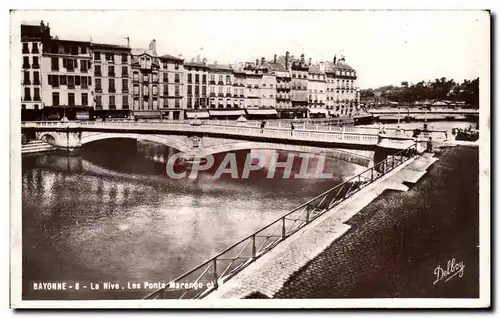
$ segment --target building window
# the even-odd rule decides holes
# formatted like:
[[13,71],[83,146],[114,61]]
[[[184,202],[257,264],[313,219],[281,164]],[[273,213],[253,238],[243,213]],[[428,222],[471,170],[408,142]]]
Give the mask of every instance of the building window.
[[188,73],[187,83],[192,83],[192,74],[190,73]]
[[205,84],[206,84],[207,79],[207,75],[205,74],[203,74],[202,79],[202,83]]
[[134,109],[139,109],[139,100],[138,98],[134,98],[134,104],[133,102]]
[[29,71],[24,71],[24,78],[23,85],[27,85],[31,84],[30,81],[30,75]]
[[75,76],[75,86],[80,86],[80,76]]
[[87,89],[88,87],[87,80],[87,76],[82,76],[81,79],[81,88],[83,89]]
[[223,75],[219,75],[219,77],[218,84],[223,84]]
[[133,75],[133,80],[135,81],[139,81],[139,72],[134,72]]
[[88,93],[82,93],[81,97],[82,105],[83,106],[88,106]]
[[115,83],[114,79],[109,79],[108,82],[108,89],[109,93],[114,93],[116,92]]
[[95,98],[95,102],[96,108],[102,108],[102,97],[101,95],[97,95]]
[[122,65],[123,64],[127,64],[128,62],[128,55],[126,54],[121,54]]
[[199,96],[199,86],[197,85],[195,85],[195,95],[198,96]]
[[175,80],[174,78],[175,82],[176,83],[180,83],[180,76],[177,72],[175,75]]
[[38,44],[35,42],[33,42],[32,45],[32,53],[39,53]]
[[96,92],[102,92],[101,80],[100,78],[96,78],[95,81],[95,88]]
[[178,85],[176,85],[175,88],[175,96],[180,96],[180,90]]
[[68,105],[71,106],[75,106],[75,94],[73,93],[68,93]]
[[27,101],[31,101],[31,91],[29,87],[25,87],[24,90],[24,100]]
[[202,86],[202,95],[205,96],[207,95],[207,86]]
[[115,75],[114,66],[108,66],[108,76],[110,77],[114,77]]
[[187,99],[187,108],[192,108],[192,99],[193,98],[189,97]]
[[192,95],[192,85],[188,85],[187,88],[187,94],[188,96]]
[[101,60],[101,53],[99,52],[94,52],[94,60],[99,61]]
[[59,92],[53,92],[52,95],[52,105],[55,106],[59,106],[60,102],[59,96]]
[[143,85],[143,96],[148,96],[149,94],[149,87],[147,85]]
[[175,108],[180,108],[180,100],[179,99],[175,99]]
[[59,58],[55,57],[52,57],[51,60],[51,69],[54,71],[58,71],[59,69]]
[[113,109],[112,110],[116,109],[115,98],[115,96],[109,96],[109,109]]
[[199,74],[195,74],[195,83],[198,84],[199,84]]
[[95,65],[95,69],[94,72],[95,76],[99,76],[100,77],[102,75],[101,70],[101,66],[99,65]]
[[39,66],[39,61],[37,56],[34,56],[33,59],[33,68],[37,69],[41,66]]
[[153,100],[152,107],[153,105],[153,109],[158,109],[158,100],[159,99],[155,98]]
[[231,85],[231,82],[230,77],[228,74],[226,77],[226,85]]
[[128,109],[129,107],[129,102],[128,95],[123,95],[122,98],[122,108],[124,109]]
[[25,54],[29,54],[29,43],[25,43],[27,42],[23,43],[22,53]]
[[36,87],[34,89],[34,101],[39,101],[41,100],[40,93],[40,88]]
[[124,77],[128,77],[128,67],[124,66],[122,68],[122,72],[121,76]]
[[178,70],[179,68],[179,63],[176,62],[175,65],[175,70]]
[[105,53],[105,57],[107,62],[110,63],[114,63],[114,54],[112,53]]
[[152,78],[153,82],[157,83],[159,80],[158,75],[157,73],[153,73]]
[[134,85],[133,90],[134,95],[139,95],[139,85]]
[[158,95],[158,86],[157,85],[153,85],[152,91],[153,93],[153,95]]
[[39,72],[37,71],[36,70],[33,74],[33,84],[36,85],[40,85],[40,83]]
[[148,82],[149,81],[148,76],[149,75],[145,74],[143,76],[143,80],[144,82]]
[[67,76],[67,84],[68,88],[73,89],[75,88],[74,77],[75,76]]
[[124,93],[128,93],[128,79],[122,79],[122,92]]
[[163,94],[164,96],[168,96],[168,84],[166,84],[164,85],[164,89],[163,92],[164,90]]
[[148,100],[143,100],[143,109],[142,107],[143,111],[145,108],[146,110],[149,109],[148,102]]
[[30,68],[29,61],[29,57],[25,56],[24,58],[23,56],[23,69],[28,69]]

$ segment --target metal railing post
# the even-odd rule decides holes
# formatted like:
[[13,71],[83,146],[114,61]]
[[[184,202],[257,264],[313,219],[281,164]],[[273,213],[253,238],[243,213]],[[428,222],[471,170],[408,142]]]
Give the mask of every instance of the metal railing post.
[[286,221],[284,216],[282,219],[282,239],[285,239],[286,237],[286,232],[285,221]]
[[392,155],[392,169],[394,169],[394,165],[395,157],[396,156]]
[[370,170],[371,170],[371,182],[373,182],[374,178],[374,167],[376,166],[372,166]]
[[217,267],[217,259],[215,258],[213,259],[214,275],[214,284],[216,290],[218,288],[218,284]]
[[255,235],[256,234],[252,235],[252,258],[256,259],[256,239]]
[[310,219],[310,213],[309,209],[306,209],[306,223],[309,223]]

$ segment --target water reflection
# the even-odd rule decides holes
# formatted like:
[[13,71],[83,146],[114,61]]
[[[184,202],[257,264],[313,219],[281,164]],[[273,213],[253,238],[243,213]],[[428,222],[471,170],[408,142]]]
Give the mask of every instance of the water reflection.
[[179,275],[310,198],[335,185],[345,176],[356,173],[356,166],[340,161],[326,161],[325,170],[336,173],[334,180],[289,179],[266,179],[261,170],[248,180],[215,179],[210,170],[195,179],[172,180],[165,176],[163,158],[167,158],[175,152],[162,146],[146,144],[103,143],[70,155],[53,153],[23,157],[22,173],[23,217],[23,298],[28,299],[112,299],[139,298],[145,295],[145,290],[92,291],[87,290],[59,292],[51,291],[33,291],[32,282],[63,281],[94,282],[113,281],[124,284],[128,282],[167,281]]

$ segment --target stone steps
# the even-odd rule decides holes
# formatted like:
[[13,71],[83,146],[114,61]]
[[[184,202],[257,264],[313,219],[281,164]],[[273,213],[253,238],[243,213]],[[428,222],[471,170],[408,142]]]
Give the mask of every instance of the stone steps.
[[30,141],[29,143],[22,145],[21,149],[21,153],[23,154],[28,153],[33,153],[51,151],[56,149],[55,147],[42,141],[38,140],[33,140],[35,141]]

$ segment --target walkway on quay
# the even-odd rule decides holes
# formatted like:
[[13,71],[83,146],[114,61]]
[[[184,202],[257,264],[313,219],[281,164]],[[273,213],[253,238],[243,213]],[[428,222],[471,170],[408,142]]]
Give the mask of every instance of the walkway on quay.
[[[352,230],[351,225],[347,224],[350,219],[387,190],[393,190],[408,191],[408,186],[404,183],[415,183],[425,174],[427,170],[437,159],[431,154],[424,155],[407,161],[369,186],[359,191],[356,195],[347,199],[286,240],[239,273],[218,289],[206,296],[206,299],[245,298],[259,297],[266,298],[273,298],[281,296],[290,298],[313,297],[307,294],[293,293],[293,288],[288,294],[285,290],[291,284],[296,285],[290,282],[297,274],[304,272],[304,266],[311,266],[310,261],[319,257],[342,237],[349,234]],[[326,280],[320,269],[316,274],[316,265],[314,265],[312,278],[310,273],[306,276],[309,282],[300,281],[305,286],[310,286],[308,290],[314,290],[315,286],[321,285],[322,281],[340,281],[345,274],[340,272]],[[348,252],[353,252],[357,246],[347,243],[344,247],[335,244],[336,248]],[[335,257],[332,261],[342,263],[343,255]],[[304,290],[304,286],[299,286],[298,290]],[[323,288],[328,291],[331,288]],[[399,208],[404,210],[404,206]]]

